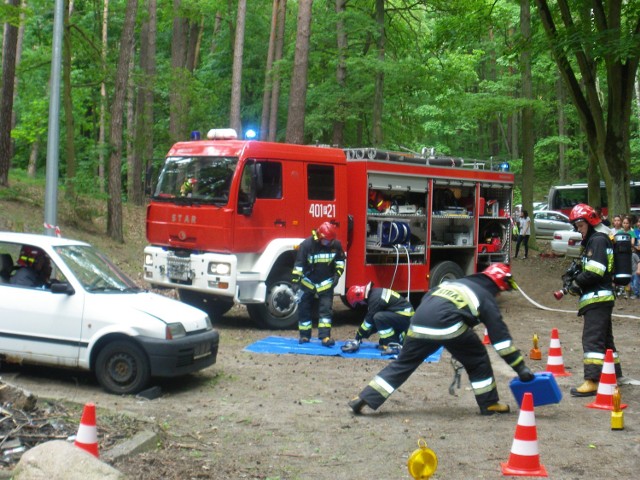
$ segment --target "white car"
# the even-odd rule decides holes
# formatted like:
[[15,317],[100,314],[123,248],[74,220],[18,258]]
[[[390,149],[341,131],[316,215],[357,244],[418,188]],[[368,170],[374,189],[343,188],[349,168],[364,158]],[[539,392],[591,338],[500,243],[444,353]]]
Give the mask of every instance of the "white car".
[[561,230],[554,232],[553,237],[550,243],[552,252],[557,255],[565,255],[568,257],[576,258],[580,256],[582,236],[579,232],[568,230]]
[[[145,389],[152,377],[173,377],[198,371],[215,363],[219,344],[219,335],[205,312],[177,301],[141,289],[103,255],[88,244],[74,240],[31,234],[0,232],[0,361],[46,365],[92,371],[105,391],[118,394],[133,394]],[[44,272],[47,258],[51,266],[51,280],[40,286],[25,285],[24,278],[43,278],[29,275],[35,265]]]

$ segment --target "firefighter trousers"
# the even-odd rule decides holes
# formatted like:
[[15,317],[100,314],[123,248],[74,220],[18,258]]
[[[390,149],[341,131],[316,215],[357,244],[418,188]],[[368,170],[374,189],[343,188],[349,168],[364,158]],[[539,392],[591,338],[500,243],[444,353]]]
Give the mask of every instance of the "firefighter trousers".
[[375,410],[380,407],[393,392],[402,385],[426,358],[443,346],[464,366],[472,385],[478,405],[482,408],[498,402],[499,398],[489,357],[485,347],[472,329],[467,329],[460,335],[452,339],[436,340],[411,337],[406,338],[402,349],[398,357],[378,373],[374,378],[363,390],[359,396],[371,408]]
[[378,332],[380,345],[387,345],[390,343],[402,343],[405,333],[409,327],[412,316],[402,315],[395,312],[385,311],[379,311],[373,317],[373,321],[376,331]]
[[605,357],[606,350],[609,349],[613,350],[614,362],[616,377],[622,377],[620,361],[616,350],[612,328],[612,315],[613,305],[608,306],[599,306],[590,308],[584,312],[583,316],[584,322],[582,341],[584,355],[583,359],[584,365],[584,379],[599,382]]
[[298,314],[299,320],[298,324],[300,337],[311,339],[312,329],[312,315],[315,304],[317,300],[318,314],[318,338],[322,339],[331,336],[331,331],[333,311],[333,289],[328,290],[315,295],[312,291],[305,291],[298,306]]

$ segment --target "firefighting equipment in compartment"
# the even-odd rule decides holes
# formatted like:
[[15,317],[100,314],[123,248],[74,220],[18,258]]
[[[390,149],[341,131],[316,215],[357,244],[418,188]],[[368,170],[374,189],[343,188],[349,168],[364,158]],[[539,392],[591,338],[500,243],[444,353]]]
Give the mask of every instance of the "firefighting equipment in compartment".
[[614,237],[614,271],[613,280],[616,285],[625,286],[630,283],[632,276],[632,253],[631,238],[629,234],[621,232],[617,232]]
[[369,200],[368,204],[369,208],[377,210],[379,212],[384,212],[388,210],[391,206],[391,202],[385,198],[383,194],[376,190],[369,190]]
[[380,245],[384,247],[390,247],[394,245],[399,245],[406,244],[410,241],[411,233],[410,228],[407,222],[389,221],[383,221],[380,226]]

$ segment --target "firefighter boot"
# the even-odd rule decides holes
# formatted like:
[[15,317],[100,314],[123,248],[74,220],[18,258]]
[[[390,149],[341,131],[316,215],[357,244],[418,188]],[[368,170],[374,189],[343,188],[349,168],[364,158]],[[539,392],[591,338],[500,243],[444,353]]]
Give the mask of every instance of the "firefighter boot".
[[353,413],[358,415],[362,413],[362,409],[368,404],[365,401],[358,396],[353,399],[349,402],[348,401],[348,406],[352,409]]
[[329,347],[333,347],[335,344],[335,340],[334,340],[330,337],[326,337],[321,340],[322,344],[322,346]]
[[510,409],[509,405],[497,402],[488,406],[479,408],[481,415],[487,416],[494,415],[495,413],[502,414],[510,413]]
[[578,387],[574,387],[570,389],[570,394],[575,397],[587,397],[596,395],[598,387],[598,383],[592,380],[586,379],[583,384]]

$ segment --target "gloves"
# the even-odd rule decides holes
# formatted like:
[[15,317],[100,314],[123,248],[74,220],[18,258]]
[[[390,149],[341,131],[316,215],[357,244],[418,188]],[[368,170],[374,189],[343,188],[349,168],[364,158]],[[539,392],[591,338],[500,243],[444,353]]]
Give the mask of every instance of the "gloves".
[[292,283],[291,288],[294,294],[298,292],[300,290],[300,286],[299,283],[295,282],[296,283]]
[[525,365],[524,361],[523,361],[514,369],[518,375],[520,381],[524,382],[528,382],[533,381],[535,377],[532,371]]
[[342,345],[341,350],[346,353],[354,353],[358,351],[360,346],[360,342],[357,338],[352,340],[348,340]]
[[340,277],[338,275],[334,275],[332,281],[332,286],[334,289],[337,285],[339,281]]
[[298,289],[295,291],[294,298],[295,301],[298,305],[301,301],[304,293],[302,289]]
[[574,296],[580,296],[582,295],[582,291],[580,287],[579,287],[574,281],[568,289],[569,294],[573,295]]

